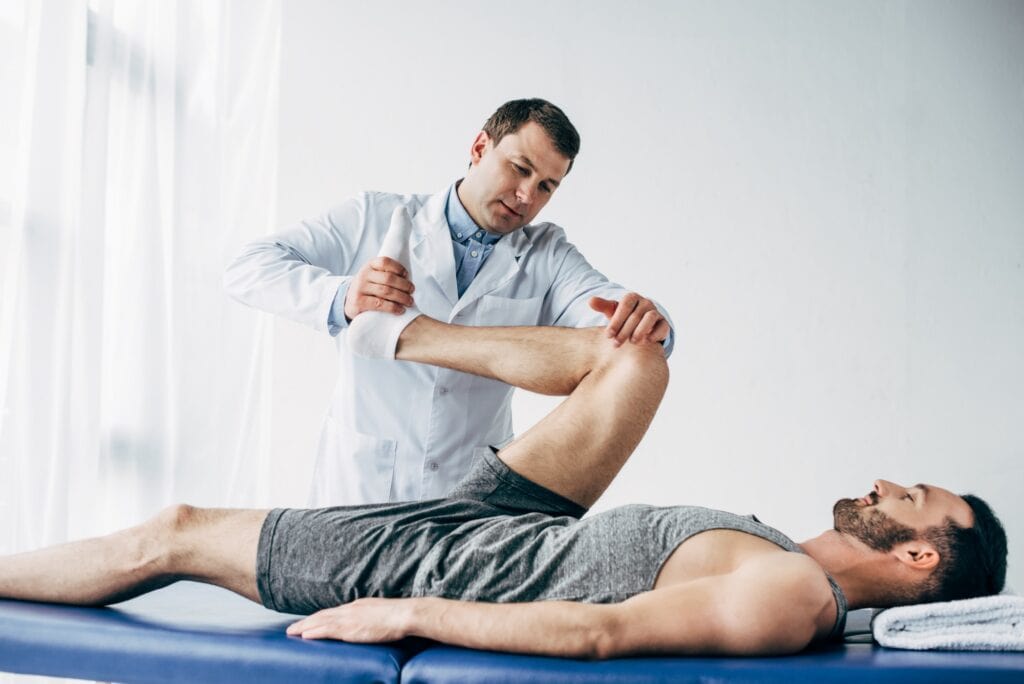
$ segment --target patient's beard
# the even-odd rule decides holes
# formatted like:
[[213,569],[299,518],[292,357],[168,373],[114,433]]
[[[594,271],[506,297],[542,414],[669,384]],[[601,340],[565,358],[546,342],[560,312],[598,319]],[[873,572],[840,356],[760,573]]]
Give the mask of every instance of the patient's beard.
[[880,510],[872,509],[866,516],[862,514],[865,507],[858,505],[855,499],[841,499],[833,506],[834,530],[855,537],[873,549],[884,552],[889,551],[897,544],[914,540],[917,536],[917,531],[898,522]]

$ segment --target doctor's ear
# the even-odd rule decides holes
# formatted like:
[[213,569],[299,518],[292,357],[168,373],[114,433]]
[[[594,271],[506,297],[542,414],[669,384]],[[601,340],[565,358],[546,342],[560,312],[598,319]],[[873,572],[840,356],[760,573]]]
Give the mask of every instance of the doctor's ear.
[[491,137],[484,131],[480,131],[474,140],[471,147],[471,165],[478,163],[491,146]]

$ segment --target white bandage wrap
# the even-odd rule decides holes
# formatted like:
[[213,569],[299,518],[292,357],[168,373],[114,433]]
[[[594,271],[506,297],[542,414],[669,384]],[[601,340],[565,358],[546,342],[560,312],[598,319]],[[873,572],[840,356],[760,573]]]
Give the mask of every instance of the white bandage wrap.
[[[420,313],[416,307],[407,307],[404,313],[396,315],[388,312],[366,311],[359,314],[351,321],[346,334],[348,347],[356,355],[369,358],[386,359],[394,359],[397,343],[401,333]],[[378,255],[396,260],[408,270],[410,280],[412,280],[410,249],[412,222],[404,206],[399,206],[393,213],[390,225]]]

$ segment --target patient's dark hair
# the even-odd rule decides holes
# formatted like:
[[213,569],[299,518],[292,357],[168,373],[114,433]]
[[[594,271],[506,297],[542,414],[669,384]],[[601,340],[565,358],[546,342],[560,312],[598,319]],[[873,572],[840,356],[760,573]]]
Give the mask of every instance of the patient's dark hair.
[[515,133],[524,125],[531,121],[541,126],[552,141],[556,149],[570,161],[567,171],[571,170],[573,162],[579,151],[580,139],[578,132],[563,111],[558,107],[544,99],[534,98],[509,101],[499,107],[484,124],[482,130],[486,132],[496,146],[504,136]]
[[947,601],[996,594],[1003,590],[1006,571],[1007,539],[1003,526],[988,504],[980,498],[971,494],[961,495],[973,511],[974,521],[972,527],[961,527],[948,517],[943,525],[929,528],[922,533],[923,538],[934,546],[940,555],[941,560],[935,571],[927,581],[919,601]]

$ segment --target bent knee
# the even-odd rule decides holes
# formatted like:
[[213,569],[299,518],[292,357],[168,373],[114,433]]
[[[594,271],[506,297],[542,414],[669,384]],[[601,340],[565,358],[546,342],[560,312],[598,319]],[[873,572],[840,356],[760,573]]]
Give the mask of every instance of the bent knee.
[[161,532],[175,534],[186,531],[194,527],[198,520],[200,509],[187,504],[180,503],[171,505],[161,510],[151,521]]
[[616,348],[610,339],[609,344],[605,349],[604,358],[605,364],[612,366],[624,366],[631,375],[644,378],[659,384],[667,383],[668,375],[668,367],[663,347],[660,343],[650,342],[628,342]]
[[175,550],[178,546],[179,532],[187,526],[194,513],[193,507],[181,504],[164,508],[154,516],[140,525],[118,532],[127,543],[122,547],[126,555],[122,559],[127,571],[157,575],[167,572],[172,564]]
[[163,509],[141,527],[141,554],[147,562],[155,564],[163,573],[174,574],[178,572],[182,559],[189,555],[189,533],[197,528],[202,522],[202,509],[186,504],[174,504]]

